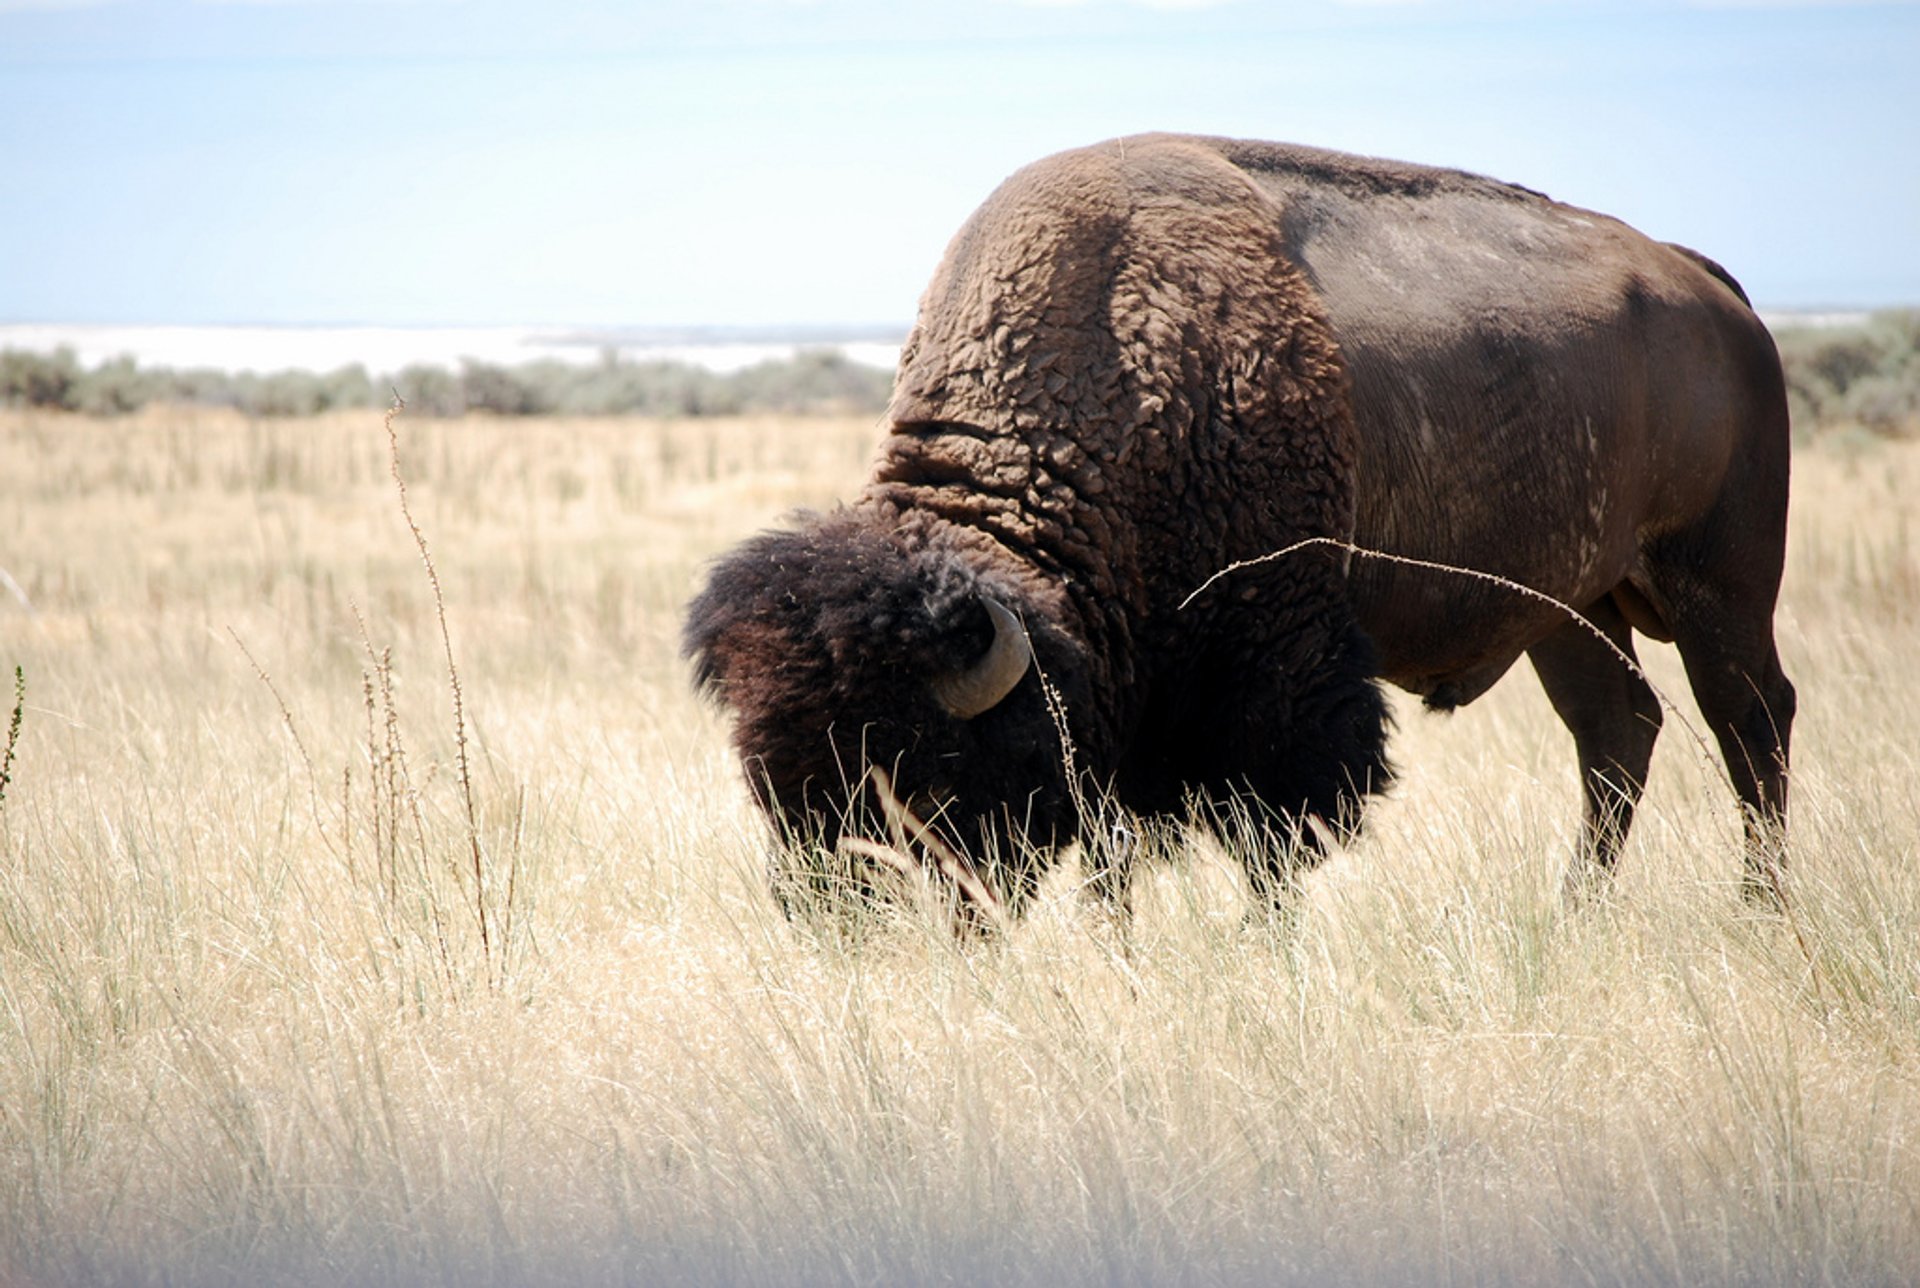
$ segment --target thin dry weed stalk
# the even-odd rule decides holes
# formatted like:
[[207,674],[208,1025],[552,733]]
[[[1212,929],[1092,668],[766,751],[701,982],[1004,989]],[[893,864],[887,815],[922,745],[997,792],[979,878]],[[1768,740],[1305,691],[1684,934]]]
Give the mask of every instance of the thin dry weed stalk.
[[461,792],[473,887],[474,910],[488,982],[495,990],[505,985],[513,934],[521,851],[520,841],[524,816],[524,792],[516,798],[513,837],[508,853],[505,894],[489,897],[489,866],[482,847],[468,747],[469,739],[463,688],[456,660],[440,577],[424,532],[412,513],[400,455],[396,420],[406,404],[397,391],[383,421],[388,440],[390,469],[402,513],[413,536],[429,582],[446,665],[453,716],[457,774]]
[[[424,782],[416,783],[407,753],[391,648],[375,645],[365,617],[351,598],[347,602],[364,656],[360,684],[364,721],[366,847],[371,861],[363,866],[355,827],[357,795],[351,761],[340,772],[337,829],[331,825],[322,802],[321,777],[289,703],[274,679],[231,626],[227,632],[274,700],[306,774],[314,824],[320,840],[344,864],[349,881],[374,891],[379,940],[398,963],[411,939],[423,944],[449,997],[458,991],[461,972],[455,940],[456,907],[464,901],[477,933],[481,969],[491,990],[505,986],[515,931],[515,909],[525,817],[524,790],[515,796],[504,893],[497,891],[481,836],[470,763],[464,696],[438,571],[424,532],[412,512],[400,456],[395,417],[404,405],[398,397],[385,417],[388,463],[404,517],[429,580],[452,702],[464,858],[440,862],[421,795],[436,776],[430,763]],[[446,881],[460,894],[449,900]]]
[[[458,989],[457,974],[444,911],[427,855],[432,847],[406,752],[397,702],[390,648],[375,649],[357,606],[353,613],[369,668],[362,671],[362,688],[366,719],[366,752],[369,768],[369,801],[375,879],[386,898],[378,906],[386,942],[397,957],[404,951],[401,878],[404,858],[414,905],[424,910],[431,933],[429,941],[449,996]],[[403,836],[402,827],[410,822],[410,830]]]
[[226,627],[228,634],[274,699],[282,717],[282,723],[293,742],[307,774],[314,821],[322,840],[330,849],[334,849],[334,842],[328,831],[323,813],[319,805],[318,776],[312,759],[296,724],[289,705],[269,673],[255,657],[233,626]]
[[[1183,611],[1215,584],[1237,571],[1271,562],[1312,547],[1329,546],[1350,555],[1473,579],[1496,585],[1555,608],[1600,641],[1633,674],[1648,685],[1664,708],[1674,715],[1689,734],[1709,764],[1717,764],[1710,744],[1680,709],[1629,655],[1574,607],[1550,595],[1509,578],[1481,570],[1372,549],[1344,539],[1323,536],[1306,538],[1279,549],[1231,563],[1215,572],[1181,601],[1176,610]],[[1728,790],[1732,790],[1731,779],[1726,779]]]
[[462,790],[472,868],[478,927],[490,981],[497,986],[500,981],[494,979],[493,951],[486,894],[486,866],[482,853],[467,748],[468,741],[463,692],[453,649],[440,579],[425,535],[412,513],[399,450],[396,420],[406,404],[396,389],[383,420],[388,439],[390,466],[402,513],[416,542],[429,581],[444,650],[452,701],[458,777]]
[[36,616],[37,612],[31,600],[15,578],[4,567],[0,567],[0,589],[5,589],[16,601],[23,612],[30,617]]
[[23,719],[25,690],[24,669],[20,664],[15,666],[15,701],[11,714],[4,752],[0,754],[0,810],[5,808],[7,791],[12,779],[11,772]]

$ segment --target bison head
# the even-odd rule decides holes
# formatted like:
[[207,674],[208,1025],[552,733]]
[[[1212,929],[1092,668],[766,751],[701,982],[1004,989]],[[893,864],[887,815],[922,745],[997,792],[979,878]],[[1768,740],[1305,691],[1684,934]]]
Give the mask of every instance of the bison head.
[[1041,853],[1074,832],[1075,815],[1062,746],[1044,684],[1072,686],[1073,648],[1060,628],[1040,617],[1012,579],[995,574],[980,555],[934,533],[887,526],[861,511],[845,511],[752,539],[720,561],[690,608],[684,641],[700,687],[732,710],[735,741],[750,787],[783,841],[773,878],[784,902],[823,863],[852,876],[862,894],[883,883],[861,881],[858,853],[880,846],[934,871],[956,858],[1002,908],[1014,909],[1038,883]]

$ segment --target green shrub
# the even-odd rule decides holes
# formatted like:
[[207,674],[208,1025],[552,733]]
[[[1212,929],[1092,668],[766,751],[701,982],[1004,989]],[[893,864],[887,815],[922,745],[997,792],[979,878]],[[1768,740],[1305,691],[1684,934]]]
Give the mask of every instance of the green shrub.
[[1876,312],[1863,323],[1845,326],[1782,325],[1774,334],[1785,372],[1790,406],[1797,432],[1801,436],[1848,425],[1886,436],[1920,435],[1920,310],[1907,309]]
[[563,414],[692,417],[747,413],[876,412],[885,406],[892,379],[888,372],[854,363],[836,350],[811,350],[723,375],[683,361],[629,360],[610,349],[586,366],[545,359],[509,367],[465,358],[457,370],[426,364],[411,364],[390,377],[375,378],[358,364],[321,374],[303,370],[227,373],[211,369],[142,368],[125,356],[83,371],[70,348],[46,354],[14,350],[0,351],[0,405],[59,408],[101,415],[123,414],[155,401],[230,407],[260,418],[302,416],[330,410],[381,406],[396,389],[417,415],[452,418],[474,410],[504,416]]
[[394,379],[394,386],[410,410],[420,415],[436,417],[452,417],[464,414],[467,409],[467,401],[458,375],[442,367],[414,364],[402,369]]
[[141,371],[132,357],[121,355],[80,374],[71,387],[66,405],[90,415],[118,415],[138,410],[151,400],[160,383],[155,373]]
[[322,377],[306,371],[284,370],[257,376],[249,375],[239,387],[245,392],[236,405],[251,415],[277,417],[312,415],[327,409],[326,387]]
[[503,415],[523,415],[542,414],[553,409],[543,396],[543,390],[517,370],[463,358],[459,379],[464,403],[469,409]]
[[336,369],[325,376],[323,381],[326,406],[330,409],[346,409],[384,405],[390,396],[384,386],[373,379],[362,364],[350,364]]
[[816,349],[799,352],[792,360],[764,362],[739,372],[734,381],[741,399],[756,410],[790,412],[817,409],[851,412],[877,410],[885,406],[891,390],[891,373],[853,362],[836,349]]
[[70,407],[73,387],[81,375],[73,349],[63,346],[48,354],[12,349],[0,350],[0,405],[51,408]]

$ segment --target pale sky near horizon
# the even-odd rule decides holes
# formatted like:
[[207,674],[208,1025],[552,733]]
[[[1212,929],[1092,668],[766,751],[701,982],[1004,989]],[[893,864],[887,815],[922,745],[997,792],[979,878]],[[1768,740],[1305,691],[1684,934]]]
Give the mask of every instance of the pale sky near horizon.
[[1598,209],[1719,258],[1771,309],[1920,304],[1920,4],[1813,0],[1260,3],[1256,0],[931,0],[679,0],[678,4],[456,0],[0,0],[0,322],[669,325],[906,324],[949,235],[1003,176],[1045,153],[1137,130],[1166,129],[1281,139],[1474,169]]

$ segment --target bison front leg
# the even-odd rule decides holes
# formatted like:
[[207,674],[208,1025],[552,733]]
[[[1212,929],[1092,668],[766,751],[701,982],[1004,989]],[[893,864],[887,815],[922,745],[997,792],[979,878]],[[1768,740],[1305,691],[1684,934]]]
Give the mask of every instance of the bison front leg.
[[1566,873],[1564,891],[1570,903],[1596,891],[1612,874],[1639,802],[1662,719],[1660,701],[1638,668],[1630,626],[1609,598],[1582,609],[1586,622],[1570,621],[1528,652],[1551,704],[1574,737],[1584,797],[1581,845]]
[[1230,817],[1227,840],[1237,843],[1258,909],[1290,915],[1302,873],[1320,861],[1328,838],[1343,838],[1358,829],[1366,797],[1387,788],[1392,776],[1386,759],[1387,705],[1374,677],[1374,648],[1356,624],[1339,626],[1324,649],[1306,650],[1295,645],[1237,670],[1243,684],[1223,691],[1209,727],[1203,730],[1211,769],[1197,785],[1216,817]]
[[1230,853],[1238,858],[1248,879],[1250,902],[1246,919],[1249,924],[1290,930],[1300,903],[1302,878],[1326,856],[1329,831],[1306,814],[1272,811],[1259,799],[1249,796],[1209,810],[1214,829]]

